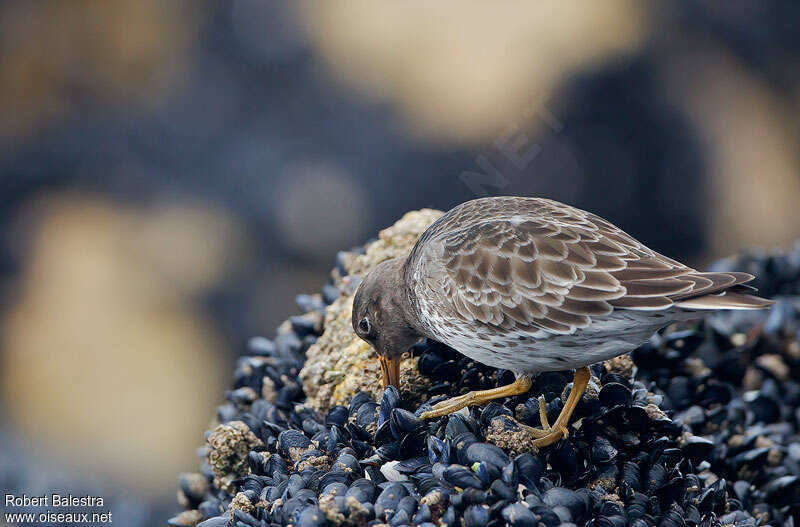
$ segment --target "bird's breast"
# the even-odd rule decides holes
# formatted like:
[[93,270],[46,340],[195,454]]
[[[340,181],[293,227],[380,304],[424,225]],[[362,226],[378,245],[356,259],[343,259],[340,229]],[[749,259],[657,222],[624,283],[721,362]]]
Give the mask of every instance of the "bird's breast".
[[649,339],[655,331],[680,318],[677,313],[663,312],[639,312],[618,310],[609,315],[596,318],[588,327],[569,334],[556,334],[543,330],[533,331],[505,330],[477,322],[467,323],[446,319],[439,314],[430,313],[431,330],[427,336],[448,345],[471,359],[493,367],[511,370],[520,373],[531,373],[579,368],[609,359],[631,351]]

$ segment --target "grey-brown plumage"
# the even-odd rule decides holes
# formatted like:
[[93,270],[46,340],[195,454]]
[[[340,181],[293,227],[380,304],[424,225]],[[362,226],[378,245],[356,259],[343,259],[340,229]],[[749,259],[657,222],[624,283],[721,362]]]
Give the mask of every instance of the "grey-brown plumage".
[[631,351],[660,328],[672,322],[699,317],[698,312],[722,309],[760,309],[772,303],[751,294],[754,290],[744,284],[754,277],[743,272],[703,273],[655,252],[599,216],[555,201],[536,198],[498,197],[472,200],[450,210],[424,232],[407,258],[386,261],[367,276],[356,295],[353,309],[353,325],[358,335],[373,343],[380,355],[392,358],[404,352],[420,335],[433,338],[480,362],[524,374],[581,367]]

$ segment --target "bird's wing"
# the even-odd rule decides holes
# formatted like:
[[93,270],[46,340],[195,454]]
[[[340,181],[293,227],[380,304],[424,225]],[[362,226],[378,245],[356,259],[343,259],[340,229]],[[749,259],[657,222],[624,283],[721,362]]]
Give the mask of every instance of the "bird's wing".
[[592,317],[607,315],[615,309],[658,310],[670,308],[681,300],[720,292],[753,278],[745,273],[701,273],[651,250],[612,224],[593,214],[549,200],[539,200],[528,210],[514,210],[469,222],[459,221],[456,228],[442,228],[427,242],[432,249],[429,254],[442,268],[442,291],[457,317],[470,322],[476,321],[506,329],[516,328],[531,331],[542,329],[555,333],[569,333],[590,324]]

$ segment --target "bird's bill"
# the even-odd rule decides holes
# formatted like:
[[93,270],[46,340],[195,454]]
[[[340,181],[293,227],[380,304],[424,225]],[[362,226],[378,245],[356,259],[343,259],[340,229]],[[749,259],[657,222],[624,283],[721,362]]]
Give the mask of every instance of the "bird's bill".
[[381,355],[379,357],[382,376],[382,383],[384,388],[391,386],[399,387],[400,373],[400,362],[399,358],[391,358]]

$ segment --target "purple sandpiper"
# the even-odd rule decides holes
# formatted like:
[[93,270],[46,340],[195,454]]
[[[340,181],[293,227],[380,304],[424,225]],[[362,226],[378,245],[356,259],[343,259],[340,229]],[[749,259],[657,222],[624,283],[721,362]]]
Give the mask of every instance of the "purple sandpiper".
[[756,290],[744,284],[755,277],[740,272],[699,272],[652,250],[599,216],[552,200],[520,197],[489,197],[462,203],[438,219],[420,236],[409,256],[383,261],[364,278],[354,298],[352,318],[355,332],[374,347],[380,359],[384,385],[398,385],[400,356],[422,337],[432,338],[483,364],[513,371],[517,377],[513,384],[489,390],[475,391],[437,403],[420,417],[435,418],[469,406],[528,392],[535,373],[575,369],[573,387],[556,422],[550,427],[545,413],[543,397],[539,399],[542,428],[532,428],[536,447],[551,444],[567,434],[567,422],[591,379],[588,366],[632,351],[658,330],[670,324],[697,318],[719,309],[761,309],[773,302],[751,295]]

